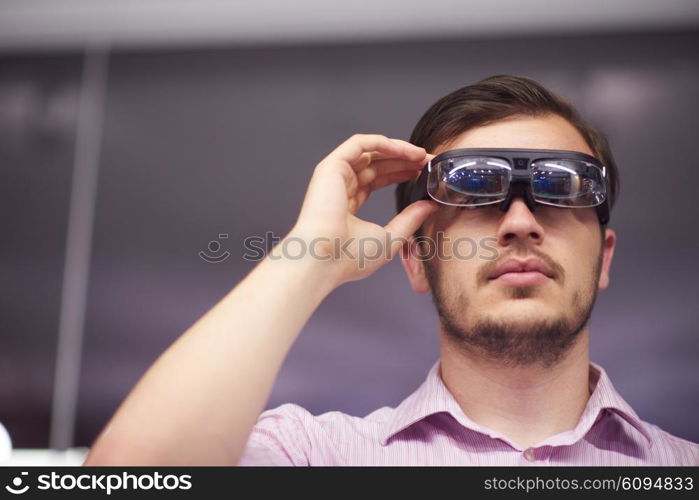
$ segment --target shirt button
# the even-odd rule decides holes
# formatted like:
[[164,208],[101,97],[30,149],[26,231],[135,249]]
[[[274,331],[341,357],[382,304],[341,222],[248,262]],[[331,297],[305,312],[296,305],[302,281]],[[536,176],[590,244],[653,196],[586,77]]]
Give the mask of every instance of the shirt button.
[[523,453],[524,457],[527,461],[532,462],[536,460],[535,455],[535,450],[532,448],[527,448]]

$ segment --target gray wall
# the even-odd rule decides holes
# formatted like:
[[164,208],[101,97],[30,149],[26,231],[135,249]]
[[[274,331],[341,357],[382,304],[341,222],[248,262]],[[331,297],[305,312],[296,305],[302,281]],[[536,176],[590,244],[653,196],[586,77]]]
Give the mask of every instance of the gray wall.
[[9,429],[16,446],[47,446],[51,399],[65,248],[65,238],[75,140],[81,58],[77,56],[0,57],[0,421]]
[[[405,138],[426,108],[445,93],[493,74],[514,73],[532,77],[573,100],[585,116],[608,133],[622,172],[622,194],[611,221],[619,236],[610,289],[599,296],[592,322],[592,359],[604,365],[618,389],[643,418],[685,438],[699,442],[697,360],[699,356],[696,279],[699,275],[696,197],[699,111],[699,31],[562,38],[522,38],[389,44],[114,53],[110,56],[75,443],[87,446],[155,357],[253,267],[242,259],[244,237],[272,231],[281,237],[294,221],[314,165],[338,144],[354,132],[374,132]],[[0,56],[0,209],[2,225],[0,300],[0,416],[19,446],[47,446],[56,337],[82,58],[67,56]],[[429,297],[412,294],[398,262],[392,262],[367,280],[342,286],[324,302],[290,352],[268,406],[294,401],[315,413],[336,409],[362,416],[382,405],[395,405],[417,386],[438,355],[436,317]],[[393,214],[392,190],[375,193],[359,214],[385,223]],[[197,254],[221,233],[230,234],[221,244],[232,255],[220,264],[207,264]]]

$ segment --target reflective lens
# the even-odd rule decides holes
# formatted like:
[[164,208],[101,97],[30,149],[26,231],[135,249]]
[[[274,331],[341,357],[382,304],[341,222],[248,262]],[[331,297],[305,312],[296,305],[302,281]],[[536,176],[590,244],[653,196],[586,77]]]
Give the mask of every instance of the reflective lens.
[[526,169],[512,170],[508,159],[485,156],[461,156],[445,159],[431,164],[427,182],[427,192],[434,199],[444,204],[462,206],[477,206],[497,203],[506,199],[510,185],[515,181],[531,182],[531,190],[535,200],[540,203],[563,207],[592,207],[602,204],[606,198],[606,184],[603,171],[596,165],[583,160],[573,159],[548,159],[536,160]]
[[590,163],[580,160],[538,160],[531,165],[531,185],[535,200],[542,203],[558,206],[571,207],[592,207],[601,204],[607,195],[602,170]]
[[496,203],[505,199],[511,181],[511,168],[508,162],[502,159],[486,157],[460,157],[443,160],[437,163],[433,163],[427,180],[427,190],[431,197],[442,203],[453,205],[475,206]]

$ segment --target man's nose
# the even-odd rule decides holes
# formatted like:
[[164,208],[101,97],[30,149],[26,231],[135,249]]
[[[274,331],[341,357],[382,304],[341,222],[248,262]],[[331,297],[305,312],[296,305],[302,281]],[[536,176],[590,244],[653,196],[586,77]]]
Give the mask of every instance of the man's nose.
[[521,196],[517,196],[512,199],[509,207],[501,219],[498,227],[497,234],[498,244],[502,246],[510,245],[516,242],[539,245],[543,242],[544,234],[544,230]]

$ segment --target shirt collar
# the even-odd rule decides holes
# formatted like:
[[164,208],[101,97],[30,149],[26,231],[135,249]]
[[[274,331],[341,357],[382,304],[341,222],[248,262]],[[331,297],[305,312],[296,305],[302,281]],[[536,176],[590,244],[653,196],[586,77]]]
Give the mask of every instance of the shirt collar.
[[643,435],[650,445],[652,443],[652,439],[646,425],[640,418],[632,408],[621,396],[614,387],[604,369],[599,365],[590,361],[590,387],[591,395],[578,427],[582,424],[584,418],[589,415],[591,422],[585,431],[592,427],[600,412],[607,410],[616,413],[625,420]]
[[[416,423],[432,415],[445,412],[449,414],[462,426],[512,444],[506,437],[499,433],[478,424],[467,417],[441,379],[439,359],[432,367],[422,385],[395,409],[380,437],[382,445],[386,445],[392,437]],[[595,423],[601,413],[607,410],[617,414],[636,429],[651,443],[651,437],[643,422],[629,405],[614,388],[604,369],[590,361],[590,388],[591,394],[584,411],[575,429],[551,437],[539,444],[559,445],[572,444],[585,436]]]

